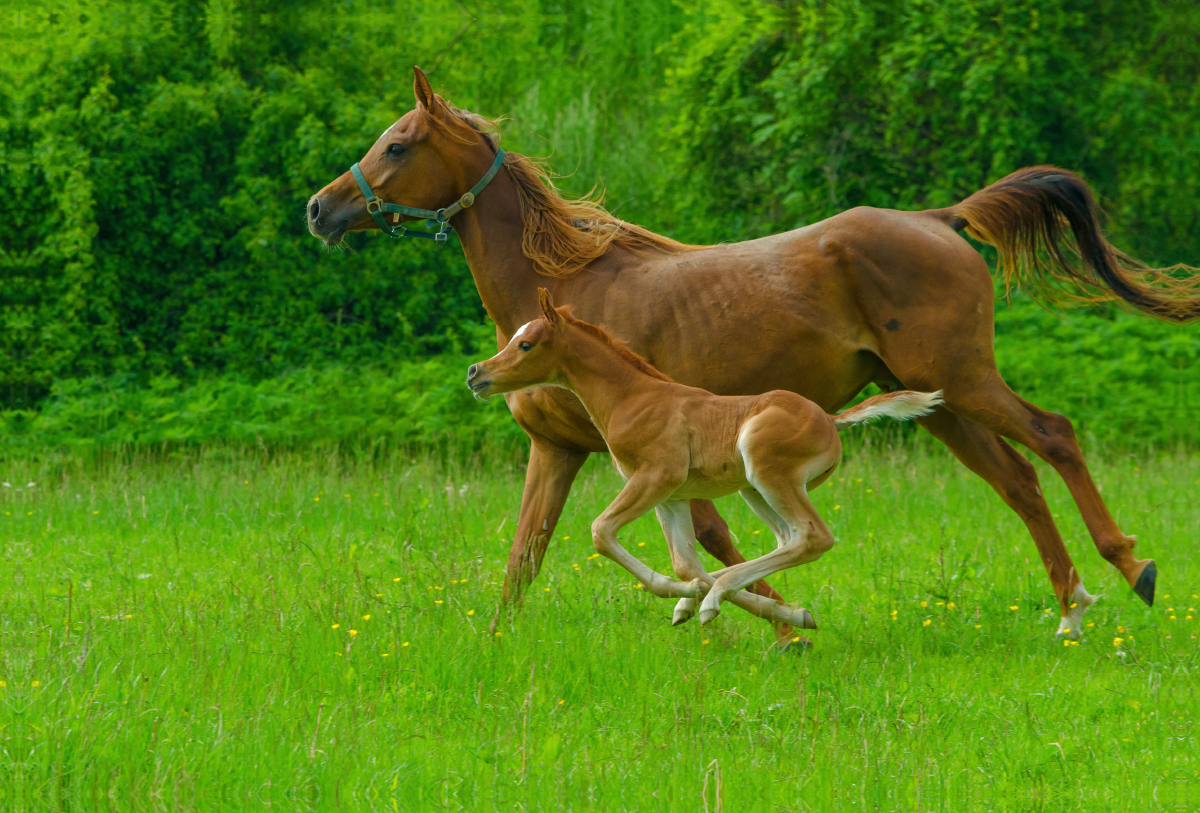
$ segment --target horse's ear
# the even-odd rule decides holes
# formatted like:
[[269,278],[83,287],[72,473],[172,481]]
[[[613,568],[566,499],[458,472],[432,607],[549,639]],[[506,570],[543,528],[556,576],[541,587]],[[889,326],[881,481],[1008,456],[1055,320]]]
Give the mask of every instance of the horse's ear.
[[414,95],[418,103],[429,113],[434,113],[440,103],[432,88],[426,75],[419,67],[414,66]]
[[539,304],[543,314],[549,324],[553,326],[557,326],[560,316],[556,310],[550,292],[544,288],[538,288]]

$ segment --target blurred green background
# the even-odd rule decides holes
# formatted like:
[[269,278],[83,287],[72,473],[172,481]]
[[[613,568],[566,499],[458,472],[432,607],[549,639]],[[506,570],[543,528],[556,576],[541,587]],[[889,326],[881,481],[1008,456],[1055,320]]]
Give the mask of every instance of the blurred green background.
[[[411,65],[424,67],[436,88],[456,104],[505,121],[505,148],[549,158],[570,194],[601,184],[618,215],[689,242],[735,241],[803,225],[856,205],[914,208],[946,206],[1019,167],[1051,162],[1083,173],[1111,216],[1109,235],[1122,249],[1156,264],[1200,261],[1200,82],[1200,13],[1192,2],[832,0],[825,2],[622,0],[402,3],[388,0],[272,3],[243,1],[0,2],[0,450],[222,440],[291,444],[316,441],[465,442],[519,434],[502,404],[476,405],[460,382],[466,365],[495,341],[459,249],[355,233],[342,251],[329,251],[305,232],[305,200],[361,156],[381,130],[412,107]],[[1200,438],[1200,327],[1175,328],[1109,307],[1052,315],[1018,293],[996,307],[1000,369],[1020,394],[1072,417],[1088,442],[1115,445],[1196,443]]]

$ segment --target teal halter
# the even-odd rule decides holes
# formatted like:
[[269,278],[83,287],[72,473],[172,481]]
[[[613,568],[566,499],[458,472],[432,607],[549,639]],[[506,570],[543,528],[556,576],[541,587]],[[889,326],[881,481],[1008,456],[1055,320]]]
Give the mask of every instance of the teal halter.
[[[479,194],[499,172],[505,157],[505,151],[498,148],[496,156],[489,169],[478,183],[451,205],[436,211],[405,206],[384,202],[376,196],[362,174],[357,162],[350,170],[366,200],[367,209],[383,232],[392,237],[414,237],[432,239],[439,243],[447,243],[450,218],[472,205]],[[391,213],[426,219],[428,228],[438,228],[437,232],[428,232],[409,230],[402,225],[389,226],[382,213]]]

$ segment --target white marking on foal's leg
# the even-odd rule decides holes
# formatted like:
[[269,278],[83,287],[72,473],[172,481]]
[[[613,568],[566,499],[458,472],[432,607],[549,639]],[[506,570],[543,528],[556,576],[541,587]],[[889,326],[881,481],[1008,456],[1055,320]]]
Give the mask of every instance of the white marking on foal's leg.
[[672,626],[676,626],[689,620],[695,613],[697,602],[695,598],[686,597],[679,600],[675,607],[672,622]]
[[1082,619],[1086,610],[1095,603],[1099,596],[1090,595],[1081,581],[1075,589],[1067,613],[1061,617],[1061,621],[1055,636],[1067,636],[1071,638],[1078,638],[1082,631]]

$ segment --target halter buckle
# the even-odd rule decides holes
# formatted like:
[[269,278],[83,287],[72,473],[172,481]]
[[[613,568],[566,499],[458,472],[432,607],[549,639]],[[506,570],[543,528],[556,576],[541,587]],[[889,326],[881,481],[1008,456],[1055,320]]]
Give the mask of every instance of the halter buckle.
[[[366,205],[368,213],[374,215],[382,211],[383,202],[378,197],[367,200]],[[375,208],[372,208],[373,204]]]

